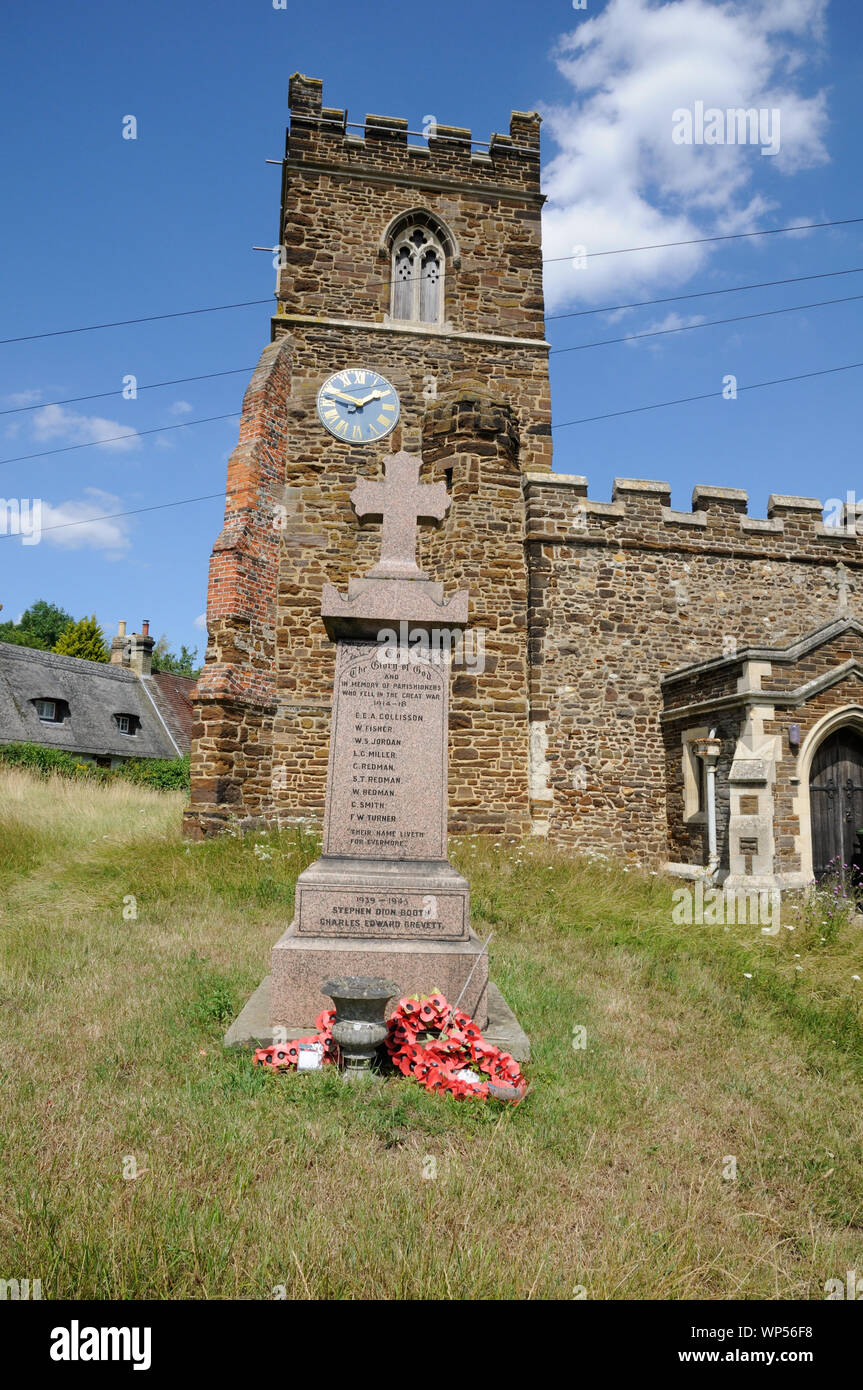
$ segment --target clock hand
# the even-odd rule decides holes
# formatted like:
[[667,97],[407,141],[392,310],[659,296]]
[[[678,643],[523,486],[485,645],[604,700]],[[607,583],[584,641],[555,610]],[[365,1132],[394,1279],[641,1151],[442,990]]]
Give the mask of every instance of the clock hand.
[[331,388],[324,394],[329,397],[338,396],[348,401],[356,406],[360,406],[364,402],[360,402],[358,399],[343,392]]
[[361,400],[356,402],[357,406],[360,407],[364,406],[371,401],[381,399],[383,393],[379,390],[375,390]]

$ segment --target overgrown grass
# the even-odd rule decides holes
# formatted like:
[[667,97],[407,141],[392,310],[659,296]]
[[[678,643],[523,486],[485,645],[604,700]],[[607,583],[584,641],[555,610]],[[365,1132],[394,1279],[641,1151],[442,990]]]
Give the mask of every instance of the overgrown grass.
[[291,917],[295,876],[317,853],[313,837],[292,832],[188,845],[178,834],[183,796],[117,783],[104,787],[0,772],[0,1107],[0,1277],[41,1278],[46,1298],[270,1297],[282,1285],[289,1298],[570,1298],[580,1285],[594,1298],[820,1298],[826,1280],[863,1267],[862,1036],[859,998],[863,931],[848,917],[822,943],[816,923],[766,936],[756,927],[675,927],[670,882],[615,866],[574,861],[536,842],[515,847],[467,838],[453,846],[453,858],[472,881],[474,926],[491,941],[492,972],[532,1038],[531,1093],[517,1109],[432,1097],[402,1079],[347,1089],[334,1073],[272,1077],[220,1045],[225,1027],[268,968],[269,948]]

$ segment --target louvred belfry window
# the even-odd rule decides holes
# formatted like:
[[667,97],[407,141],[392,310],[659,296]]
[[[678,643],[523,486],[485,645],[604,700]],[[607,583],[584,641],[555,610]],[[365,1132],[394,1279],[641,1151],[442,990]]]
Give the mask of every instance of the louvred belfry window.
[[392,262],[392,319],[435,325],[443,322],[445,257],[442,245],[429,227],[414,226],[403,231],[394,244]]
[[440,262],[437,251],[428,250],[423,253],[421,266],[420,285],[420,321],[425,322],[437,322],[439,313]]
[[412,292],[413,258],[409,247],[402,246],[394,258],[393,275],[393,318],[409,321],[412,317]]

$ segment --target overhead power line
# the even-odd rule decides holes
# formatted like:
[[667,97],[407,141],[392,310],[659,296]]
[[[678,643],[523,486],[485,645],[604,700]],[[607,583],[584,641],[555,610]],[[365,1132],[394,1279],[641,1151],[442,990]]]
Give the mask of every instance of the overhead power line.
[[[863,216],[836,220],[794,225],[733,234],[726,234],[701,237],[669,242],[584,253],[584,258],[592,258],[659,249],[666,249],[691,245],[720,242],[808,230],[855,224],[863,222]],[[574,259],[574,252],[564,256],[544,258],[543,264],[560,262]]]
[[[712,243],[863,223],[863,216],[765,229],[758,231],[694,238],[650,245],[610,249],[605,251],[585,252],[585,257],[590,258],[707,243]],[[5,345],[85,332],[223,311],[272,303],[272,297],[155,315],[141,316],[128,319],[59,330],[53,330],[1,339],[0,345]],[[574,252],[566,256],[543,258],[542,265],[574,259]]]
[[[179,500],[111,514],[107,514],[65,523],[58,523],[40,528],[40,534],[49,531],[87,525],[102,521],[136,515],[149,512],[188,505],[206,500],[224,499],[227,494],[223,492],[186,499]],[[10,531],[5,533],[0,533],[0,539],[16,533]]]
[[[219,492],[130,510],[67,522],[41,528],[43,532],[48,530],[63,529],[160,510],[189,505],[207,500],[225,499],[226,493]],[[713,391],[674,400],[621,410],[561,423],[551,428],[557,429],[701,400],[716,399],[721,393]],[[832,368],[803,373],[737,388],[738,394],[742,392],[862,368],[863,361]],[[12,536],[14,532],[6,532],[5,537]],[[4,538],[4,533],[0,533],[0,539]]]
[[[752,290],[827,278],[863,273],[863,266],[844,270],[791,277],[779,280],[683,294],[642,301],[575,311],[554,315],[546,315],[547,322],[643,307],[647,307],[684,300]],[[41,402],[0,410],[0,416],[17,413],[26,413],[51,407],[80,403],[123,395],[123,389],[118,387],[112,390],[50,401]],[[209,380],[231,375],[249,373],[254,370],[253,365],[241,368],[218,371],[136,386],[138,392]]]
[[0,465],[29,460],[100,446],[106,444],[150,435],[240,416],[241,411],[234,411],[196,420],[180,422],[170,425],[137,431],[128,431],[122,434],[53,449],[0,460]]
[[[120,435],[23,455],[0,460],[0,465],[52,456],[57,454],[91,448],[123,440],[142,437],[150,435],[240,416],[242,411],[233,411],[214,416],[136,431],[128,431]],[[552,425],[553,429],[614,417],[621,415],[641,412],[713,397],[716,393],[710,392],[704,394],[606,414]],[[843,366],[738,388],[738,392],[776,384],[850,370],[863,364],[856,363]],[[664,333],[685,331],[689,328],[716,326],[711,323],[658,331]],[[656,332],[633,336],[638,337],[657,336]],[[829,304],[844,302],[844,300],[824,301]],[[714,322],[736,322],[736,318]],[[603,345],[603,343],[582,345],[588,347]],[[631,341],[631,338],[607,341]],[[814,306],[793,306],[798,308],[819,307]],[[769,313],[786,312],[778,309]],[[744,317],[763,317],[759,314]],[[862,295],[848,298],[863,298]],[[558,351],[568,351],[576,349],[564,349]]]
[[183,311],[137,317],[128,319],[59,330],[54,330],[8,338],[0,340],[0,345],[4,345],[47,338],[101,330],[105,329],[217,312],[245,307],[258,306],[265,304],[272,304],[272,296],[264,299],[212,306]]
[[[0,415],[25,412],[107,398],[123,394],[123,388],[115,388],[114,390],[58,400],[30,404],[0,411]],[[253,372],[254,367],[245,367],[238,369],[230,369],[156,383],[136,385],[136,392],[213,379],[230,375]]]
[[[639,413],[702,400],[721,398],[723,392],[715,390],[709,392],[682,398],[614,411],[590,417],[584,417],[550,426],[552,430]],[[863,361],[836,367],[809,372],[737,387],[737,395],[743,392],[846,371],[863,367]]]
[[[542,258],[541,265],[647,251],[766,236],[854,224],[863,222],[863,217],[851,218],[805,224],[799,224],[757,231],[692,238],[669,242],[589,252],[581,247],[563,256]],[[423,277],[421,271],[419,275],[413,274],[399,277],[404,282]],[[382,284],[390,286],[394,283],[391,277]],[[262,249],[279,250],[275,247]]]
[[863,267],[799,276],[776,280],[683,294],[621,304],[561,313],[545,316],[546,323],[565,319],[614,312],[636,308],[647,307],[689,299],[714,296],[827,278],[833,278],[852,274],[863,273]]
[[[825,278],[863,273],[863,266],[839,271],[821,273],[685,294],[548,316],[545,320],[550,321],[658,305],[684,300],[752,290]],[[847,302],[844,298],[803,306],[791,306],[761,315],[757,314],[641,334],[633,334],[623,337],[563,348],[552,349],[552,353],[573,351],[667,333],[685,331],[689,328],[706,327],[779,313],[836,303]],[[112,390],[9,408],[0,411],[0,415],[32,412],[56,406],[81,403],[123,395],[123,389],[119,387]],[[136,385],[136,393],[215,379],[232,375],[252,373],[254,365],[235,369],[227,369],[159,382]],[[862,296],[848,296],[849,301]]]
[[672,334],[773,316],[820,307],[828,306],[863,299],[863,294],[781,308],[717,320],[625,335],[621,337],[603,340],[556,349],[552,349],[549,355],[567,353],[606,345],[637,341],[641,339]]

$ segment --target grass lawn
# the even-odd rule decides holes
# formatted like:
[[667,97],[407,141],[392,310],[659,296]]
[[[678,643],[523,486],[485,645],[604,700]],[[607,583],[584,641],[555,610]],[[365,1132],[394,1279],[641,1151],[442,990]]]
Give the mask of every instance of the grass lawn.
[[[44,1298],[270,1298],[281,1287],[289,1298],[573,1298],[581,1288],[590,1299],[823,1298],[825,1281],[863,1267],[863,1018],[860,1010],[863,928],[845,918],[825,929],[816,914],[789,920],[775,938],[750,927],[674,926],[670,881],[570,859],[542,845],[456,840],[451,858],[471,880],[474,927],[483,938],[492,928],[491,971],[531,1037],[530,1094],[518,1108],[432,1096],[401,1078],[348,1089],[334,1072],[276,1077],[253,1068],[249,1054],[224,1053],[220,1036],[267,969],[270,948],[291,917],[295,876],[317,853],[310,836],[275,834],[189,845],[178,834],[183,795],[119,783],[100,788],[11,770],[0,775],[0,1278],[41,1278]],[[586,1029],[586,1047],[572,1047],[578,1027]]]

